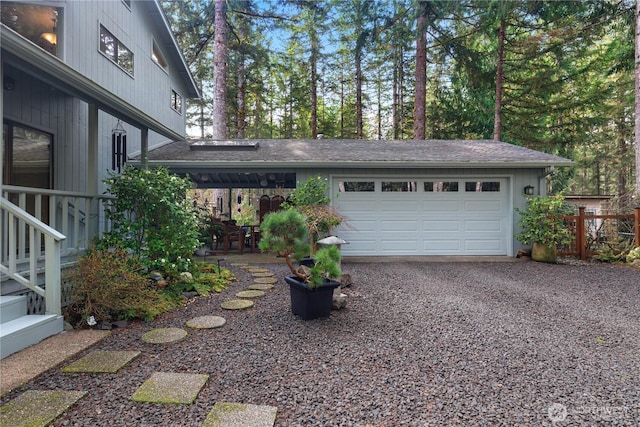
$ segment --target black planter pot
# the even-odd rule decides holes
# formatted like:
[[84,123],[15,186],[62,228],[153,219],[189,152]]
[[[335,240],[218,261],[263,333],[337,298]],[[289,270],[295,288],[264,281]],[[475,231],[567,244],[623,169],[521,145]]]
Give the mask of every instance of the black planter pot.
[[333,290],[341,285],[339,282],[327,280],[324,284],[318,286],[312,289],[308,288],[307,284],[303,282],[294,276],[285,276],[285,281],[290,285],[291,305],[292,312],[304,320],[310,320],[329,316],[332,308],[332,304]]
[[315,263],[315,260],[311,257],[306,257],[301,259],[298,261],[298,265],[310,267],[308,268],[314,267]]

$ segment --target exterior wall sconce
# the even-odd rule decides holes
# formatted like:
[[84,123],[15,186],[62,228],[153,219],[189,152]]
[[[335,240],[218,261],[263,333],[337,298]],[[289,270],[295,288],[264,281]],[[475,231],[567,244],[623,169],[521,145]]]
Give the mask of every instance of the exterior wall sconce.
[[528,185],[524,187],[524,194],[528,196],[533,196],[534,194],[534,187],[530,185]]

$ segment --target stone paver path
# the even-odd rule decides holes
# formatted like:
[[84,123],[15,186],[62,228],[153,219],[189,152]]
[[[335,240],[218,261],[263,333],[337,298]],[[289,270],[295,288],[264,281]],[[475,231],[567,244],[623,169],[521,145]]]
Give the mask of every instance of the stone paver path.
[[242,298],[255,298],[260,297],[265,295],[265,292],[261,290],[244,290],[246,291],[241,291],[237,293],[236,294],[237,297]]
[[203,427],[273,427],[277,413],[277,408],[272,406],[246,404],[223,402],[217,402],[205,420]]
[[28,390],[19,396],[0,408],[0,426],[7,427],[22,426],[39,427],[43,427],[48,425],[84,396],[88,393],[84,391],[64,391],[58,390],[52,391]]
[[259,283],[255,283],[247,287],[250,290],[269,290],[274,288],[274,285],[270,284]]
[[95,351],[61,369],[62,372],[69,373],[92,372],[90,373],[116,373],[142,353],[139,351]]
[[173,373],[156,372],[135,391],[131,399],[138,402],[145,402],[167,404],[191,404],[196,400],[197,396],[208,380],[209,376],[204,374],[195,374]]
[[146,333],[142,336],[142,341],[152,344],[166,344],[175,342],[181,340],[187,336],[187,331],[179,328],[158,328],[150,331]]
[[254,301],[245,299],[235,299],[233,300],[229,300],[222,303],[221,306],[223,309],[230,310],[241,310],[253,307],[254,305]]
[[[21,426],[46,427],[88,393],[86,391],[36,390],[28,390],[0,408],[0,426],[5,427]],[[205,374],[193,374],[162,372],[156,372],[131,395],[132,401],[165,404],[193,404],[210,377]],[[216,402],[208,415],[202,427],[274,427],[278,408],[271,406],[223,402]],[[141,355],[141,351],[94,351],[61,369],[66,373],[111,373],[115,374],[137,357]],[[246,298],[255,298],[265,295],[264,291],[274,288],[273,284],[277,281],[267,269],[251,266],[245,263],[235,263],[234,265],[245,269],[254,276],[254,283],[245,290],[236,294],[240,299],[227,300],[221,304],[222,308],[230,310],[239,310],[253,307],[254,301]],[[147,332],[140,338],[143,342],[151,344],[167,344],[179,341],[188,336],[188,332],[180,328],[157,328]],[[223,317],[213,315],[197,317],[188,321],[187,326],[193,329],[219,328],[227,322]]]
[[189,320],[186,324],[187,326],[194,329],[206,329],[217,328],[221,327],[226,324],[226,320],[222,317],[218,316],[202,316]]

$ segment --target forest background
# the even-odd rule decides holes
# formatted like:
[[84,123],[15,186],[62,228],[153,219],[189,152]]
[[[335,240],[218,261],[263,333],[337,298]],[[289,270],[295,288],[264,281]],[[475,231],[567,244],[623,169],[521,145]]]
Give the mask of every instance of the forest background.
[[637,191],[634,126],[634,48],[636,1],[630,0],[534,1],[322,0],[182,0],[161,2],[203,98],[186,102],[189,134],[197,138],[301,138],[368,139],[496,139],[573,159],[577,167],[563,169],[553,177],[551,190],[584,195],[614,195],[623,209],[638,203],[633,194]]

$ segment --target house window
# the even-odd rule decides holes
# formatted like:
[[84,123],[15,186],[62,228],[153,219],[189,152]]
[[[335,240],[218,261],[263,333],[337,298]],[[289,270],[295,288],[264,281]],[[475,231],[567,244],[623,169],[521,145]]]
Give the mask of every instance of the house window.
[[152,47],[152,54],[151,56],[153,61],[165,70],[167,67],[167,63],[159,49],[157,45],[154,40]]
[[478,181],[476,182],[465,182],[465,192],[500,192],[500,182],[488,181]]
[[171,108],[177,112],[181,114],[182,112],[182,96],[175,91],[173,89],[171,92]]
[[103,54],[129,74],[133,76],[134,72],[134,57],[132,52],[107,30],[104,26],[100,25],[100,50]]
[[344,182],[339,182],[339,192],[373,192],[375,187],[374,182],[370,181],[363,182],[361,181],[348,181]]
[[434,182],[430,181],[424,183],[424,192],[458,192],[458,182],[456,181],[446,182],[448,181],[440,181]]
[[1,22],[8,27],[49,53],[55,56],[57,53],[57,48],[60,42],[59,37],[61,33],[59,24],[62,22],[62,15],[63,9],[49,6],[44,6],[31,3],[5,1],[3,0],[0,5],[0,12]]
[[414,181],[409,182],[405,181],[391,181],[387,182],[382,182],[382,192],[417,192],[417,183]]

